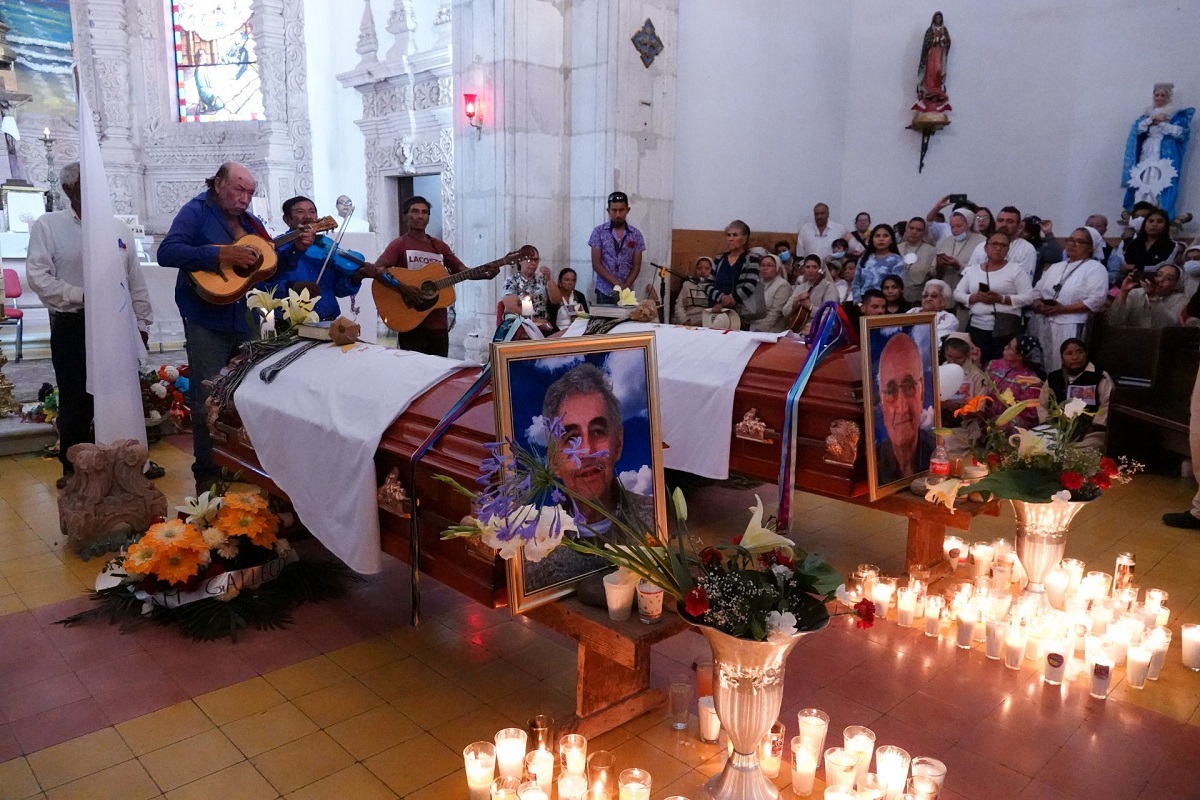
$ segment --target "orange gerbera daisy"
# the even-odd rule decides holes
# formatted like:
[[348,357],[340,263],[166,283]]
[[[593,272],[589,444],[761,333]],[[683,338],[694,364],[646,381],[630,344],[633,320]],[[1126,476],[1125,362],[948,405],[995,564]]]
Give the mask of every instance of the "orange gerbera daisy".
[[153,572],[159,557],[159,552],[151,545],[142,540],[128,547],[123,565],[125,572],[133,574],[147,574]]
[[266,499],[262,495],[251,492],[238,492],[228,494],[223,497],[223,505],[242,509],[246,511],[264,513],[268,513],[268,507]]
[[954,412],[954,416],[959,417],[963,417],[969,414],[978,413],[990,398],[986,395],[979,395],[970,398],[966,401],[963,407]]
[[199,529],[194,525],[186,523],[178,519],[171,519],[151,526],[141,541],[165,554],[179,550],[191,550],[202,552],[209,549]]
[[185,549],[175,551],[167,554],[160,560],[154,572],[159,579],[174,584],[185,583],[197,574],[204,561],[203,557],[204,553]]
[[254,544],[266,547],[271,545],[275,540],[275,532],[278,522],[277,518],[268,512],[248,510],[229,503],[222,505],[214,524],[230,537],[239,535],[248,537]]

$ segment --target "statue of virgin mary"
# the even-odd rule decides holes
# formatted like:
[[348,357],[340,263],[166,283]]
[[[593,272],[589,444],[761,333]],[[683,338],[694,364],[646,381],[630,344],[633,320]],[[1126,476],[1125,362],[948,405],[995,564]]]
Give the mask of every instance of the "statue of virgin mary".
[[911,109],[920,112],[942,112],[951,110],[946,89],[947,58],[951,45],[950,35],[944,23],[942,12],[934,12],[931,22],[924,35],[918,69],[918,83],[916,89],[918,101]]
[[1182,168],[1182,162],[1190,133],[1190,125],[1195,108],[1177,109],[1173,103],[1173,84],[1160,83],[1154,85],[1153,104],[1135,120],[1128,135],[1123,166],[1122,185],[1127,188],[1124,201],[1124,208],[1131,211],[1136,201],[1148,201],[1165,210],[1171,220],[1175,219],[1175,205]]

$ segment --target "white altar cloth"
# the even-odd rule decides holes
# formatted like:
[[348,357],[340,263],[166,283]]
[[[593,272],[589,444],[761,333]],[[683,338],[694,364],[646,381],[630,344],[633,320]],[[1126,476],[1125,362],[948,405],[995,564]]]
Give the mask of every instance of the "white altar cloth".
[[320,344],[281,371],[270,385],[259,379],[260,370],[293,351],[293,347],[256,365],[235,393],[234,402],[262,468],[291,499],[298,516],[311,533],[346,564],[360,573],[377,573],[382,566],[374,458],[383,433],[407,408],[413,400],[456,371],[476,366],[464,362],[368,344],[358,344],[347,351],[330,344]]
[[613,331],[621,333],[652,331],[655,335],[662,437],[668,447],[664,452],[663,466],[714,479],[728,479],[735,390],[746,366],[760,344],[776,342],[783,334],[716,330],[654,323],[624,322]]

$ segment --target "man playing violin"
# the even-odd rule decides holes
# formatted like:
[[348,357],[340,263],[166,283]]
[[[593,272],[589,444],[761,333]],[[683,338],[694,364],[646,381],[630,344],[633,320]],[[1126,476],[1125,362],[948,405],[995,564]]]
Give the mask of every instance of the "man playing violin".
[[[430,204],[424,197],[414,196],[403,203],[402,211],[407,231],[388,245],[375,264],[381,271],[394,267],[420,269],[432,263],[442,264],[451,275],[468,269],[443,240],[429,236],[426,231],[430,218]],[[435,309],[415,328],[408,332],[398,333],[398,344],[400,348],[444,357],[448,355],[449,343],[448,315],[444,309]],[[401,283],[392,290],[399,292],[410,307],[418,307],[423,299],[417,288]],[[478,279],[490,279],[499,272],[499,264],[482,272]]]
[[[265,290],[277,289],[276,296],[285,296],[288,290],[300,291],[308,289],[310,296],[321,296],[315,310],[321,320],[334,320],[341,314],[337,298],[356,295],[365,277],[377,278],[382,271],[351,251],[335,250],[326,263],[326,256],[330,254],[334,243],[330,237],[306,232],[293,241],[279,248],[279,266],[274,276],[260,284],[259,288]],[[307,197],[297,195],[282,204],[283,220],[292,231],[317,222],[319,218],[315,204]]]
[[[198,492],[206,491],[221,472],[212,461],[209,431],[203,420],[208,391],[206,381],[216,377],[248,337],[245,297],[228,304],[211,303],[200,295],[186,273],[205,271],[217,272],[222,267],[252,267],[260,258],[253,248],[235,244],[242,236],[255,235],[271,238],[262,222],[248,211],[256,188],[255,178],[243,164],[228,161],[220,167],[215,176],[206,180],[207,190],[186,203],[176,216],[157,253],[160,266],[179,269],[175,296],[184,324],[190,375],[189,401],[198,421],[193,427],[194,463],[192,468]],[[314,240],[307,233],[309,245]]]

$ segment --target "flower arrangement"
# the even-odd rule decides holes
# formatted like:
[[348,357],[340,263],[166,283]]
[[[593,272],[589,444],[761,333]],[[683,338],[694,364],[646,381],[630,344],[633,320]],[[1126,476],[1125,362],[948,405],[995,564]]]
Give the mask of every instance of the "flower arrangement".
[[229,484],[218,484],[214,491],[185,499],[177,518],[155,522],[144,534],[128,543],[101,571],[92,594],[98,606],[60,621],[67,626],[100,617],[127,619],[127,626],[145,620],[179,624],[184,634],[199,640],[236,636],[247,627],[276,628],[290,624],[292,609],[304,600],[341,596],[350,573],[343,565],[328,561],[301,562],[287,540],[279,536],[281,521],[262,495],[248,491],[229,491]]
[[[321,295],[311,296],[307,288],[297,292],[290,288],[285,298],[276,298],[274,287],[268,291],[254,289],[247,293],[247,308],[257,309],[263,318],[263,335],[272,332],[277,336],[282,336],[292,332],[302,324],[317,322],[319,318],[315,311],[316,304],[321,299]],[[281,323],[280,327],[275,328],[277,317]]]
[[144,416],[148,424],[155,424],[169,415],[181,430],[186,430],[191,424],[191,411],[186,399],[190,388],[189,369],[187,365],[162,365],[157,369],[148,370],[142,374],[140,379]]
[[58,388],[44,382],[38,393],[38,403],[24,410],[22,416],[22,421],[37,423],[53,423],[58,416],[58,403],[59,395]]
[[1098,497],[1103,490],[1129,481],[1143,466],[1123,457],[1116,460],[1102,456],[1098,449],[1082,442],[1091,413],[1082,399],[1075,398],[1061,404],[1051,395],[1046,422],[1030,428],[1022,427],[1017,422],[1040,404],[1038,398],[1016,401],[1009,389],[994,396],[981,395],[970,398],[954,415],[960,419],[978,422],[982,430],[974,445],[975,458],[991,469],[987,476],[966,486],[960,481],[952,480],[930,488],[927,499],[945,504],[952,509],[955,497],[966,492],[987,493],[999,498],[1029,502],[1084,501]]
[[[436,477],[472,499],[475,514],[443,532],[443,538],[477,537],[507,560],[522,554],[531,561],[538,561],[560,546],[601,558],[661,588],[682,606],[682,611],[693,620],[739,638],[761,641],[821,628],[831,616],[826,605],[835,600],[843,579],[821,556],[804,552],[793,541],[777,534],[759,499],[745,533],[730,542],[702,548],[687,530],[687,506],[681,490],[675,489],[670,499],[677,525],[675,531],[653,531],[636,515],[616,514],[569,489],[550,466],[568,459],[578,467],[607,453],[586,451],[575,437],[563,445],[564,432],[559,419],[549,420],[545,448],[526,448],[511,440],[487,445],[491,456],[481,464],[480,492],[472,492],[445,475]],[[874,609],[868,601],[849,611],[866,627],[873,619]],[[587,508],[599,513],[612,524],[593,528],[584,519]]]

